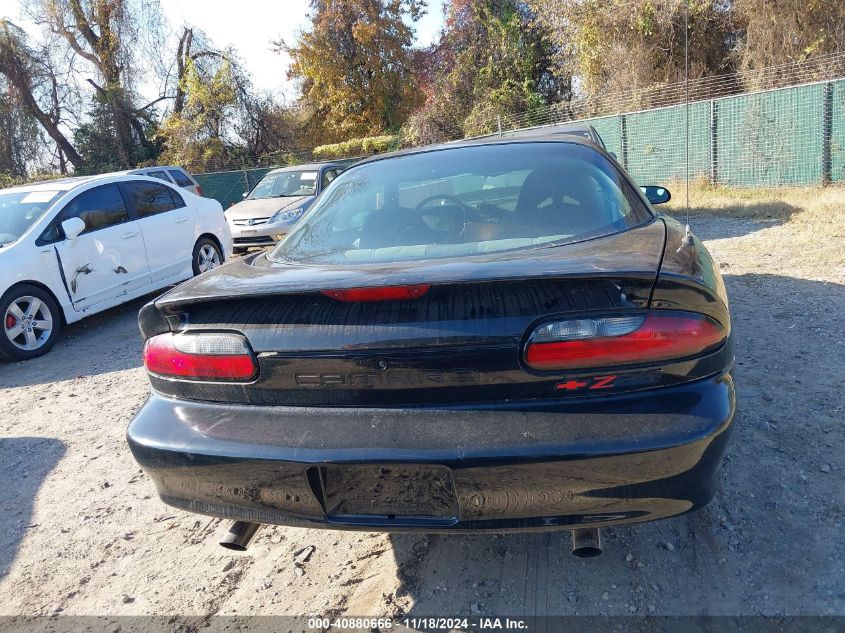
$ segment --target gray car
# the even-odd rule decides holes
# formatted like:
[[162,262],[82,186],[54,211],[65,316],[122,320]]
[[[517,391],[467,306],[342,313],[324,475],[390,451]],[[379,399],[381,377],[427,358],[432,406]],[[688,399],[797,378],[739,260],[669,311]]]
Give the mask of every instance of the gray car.
[[235,250],[241,252],[250,247],[264,247],[273,245],[284,237],[321,192],[344,169],[343,165],[331,163],[317,163],[277,169],[267,173],[249,193],[244,195],[244,200],[226,210],[225,215],[233,237]]

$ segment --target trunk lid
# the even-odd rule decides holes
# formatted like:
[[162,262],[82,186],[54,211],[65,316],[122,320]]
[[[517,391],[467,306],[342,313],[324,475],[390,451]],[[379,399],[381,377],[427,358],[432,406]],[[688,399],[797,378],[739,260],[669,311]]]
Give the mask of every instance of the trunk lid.
[[508,280],[607,277],[656,278],[665,242],[665,226],[662,220],[657,219],[629,230],[599,238],[557,246],[543,246],[471,256],[386,263],[351,263],[347,266],[276,263],[269,261],[263,253],[241,259],[185,282],[158,298],[155,304],[165,312],[194,303],[251,297],[319,292],[325,290],[402,285],[492,282]]
[[[272,263],[262,255],[228,265],[181,285],[155,302],[175,331],[229,330],[244,333],[259,361],[259,377],[253,384],[234,385],[155,381],[157,388],[182,397],[264,404],[351,406],[417,406],[488,402],[562,396],[555,388],[561,377],[528,372],[522,365],[522,347],[528,331],[545,318],[557,315],[645,310],[658,270],[665,237],[664,223],[656,221],[622,233],[580,243],[470,257],[348,267],[308,266]],[[416,284],[431,285],[422,296],[410,300],[345,302],[329,297],[323,292],[354,288],[372,288]]]

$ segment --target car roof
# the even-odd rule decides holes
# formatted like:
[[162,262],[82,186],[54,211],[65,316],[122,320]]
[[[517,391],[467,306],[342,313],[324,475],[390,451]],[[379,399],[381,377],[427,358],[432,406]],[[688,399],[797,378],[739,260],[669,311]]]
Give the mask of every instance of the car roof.
[[132,176],[157,182],[161,182],[146,175],[125,171],[123,172],[115,172],[86,176],[79,176],[48,180],[12,186],[1,190],[0,191],[16,191],[20,192],[39,191],[61,191],[66,192],[91,182],[104,181],[105,183],[112,182],[120,182],[130,178]]
[[86,183],[101,177],[102,176],[76,176],[35,182],[18,185],[14,185],[4,189],[19,191],[67,191]]
[[341,164],[330,162],[323,162],[319,163],[312,163],[287,166],[270,170],[269,174],[283,173],[291,171],[314,170],[318,170],[328,168],[333,168],[342,167]]
[[573,123],[562,123],[530,127],[478,136],[466,140],[477,140],[495,138],[530,138],[544,137],[571,136],[588,139],[599,145],[601,138],[595,128],[591,125],[579,122]]
[[152,165],[148,166],[135,168],[128,170],[124,170],[116,172],[111,172],[117,174],[137,174],[138,172],[152,170],[176,169],[188,173],[183,167],[170,165]]
[[603,153],[607,153],[606,149],[592,140],[591,133],[596,133],[591,125],[574,125],[553,126],[508,132],[464,139],[438,144],[417,147],[376,155],[357,162],[352,167],[363,165],[390,158],[458,148],[486,145],[509,144],[539,142],[565,142],[586,145],[598,150]]

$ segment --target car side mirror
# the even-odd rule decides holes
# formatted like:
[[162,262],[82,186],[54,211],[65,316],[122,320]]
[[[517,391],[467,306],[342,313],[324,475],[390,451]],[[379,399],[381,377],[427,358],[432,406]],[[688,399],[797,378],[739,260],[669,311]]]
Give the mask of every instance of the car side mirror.
[[641,190],[644,194],[651,204],[657,205],[669,202],[671,198],[671,194],[668,189],[658,186],[649,185],[640,187]]
[[86,228],[85,222],[80,217],[73,217],[61,222],[61,225],[66,238],[72,240],[79,236]]
[[242,194],[242,198],[245,199],[246,199],[249,193],[250,192],[243,192]]

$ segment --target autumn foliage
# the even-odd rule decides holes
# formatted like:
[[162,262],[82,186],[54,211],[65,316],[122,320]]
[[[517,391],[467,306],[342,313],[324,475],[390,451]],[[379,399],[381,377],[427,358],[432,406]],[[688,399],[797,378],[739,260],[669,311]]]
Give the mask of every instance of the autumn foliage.
[[301,104],[305,110],[309,137],[315,142],[336,142],[352,138],[376,135],[387,130],[397,130],[421,101],[421,95],[414,82],[411,48],[413,41],[413,31],[409,25],[419,16],[422,4],[414,0],[313,0],[312,5],[312,28],[300,34],[297,44],[283,48],[293,59],[288,75],[301,81]]

